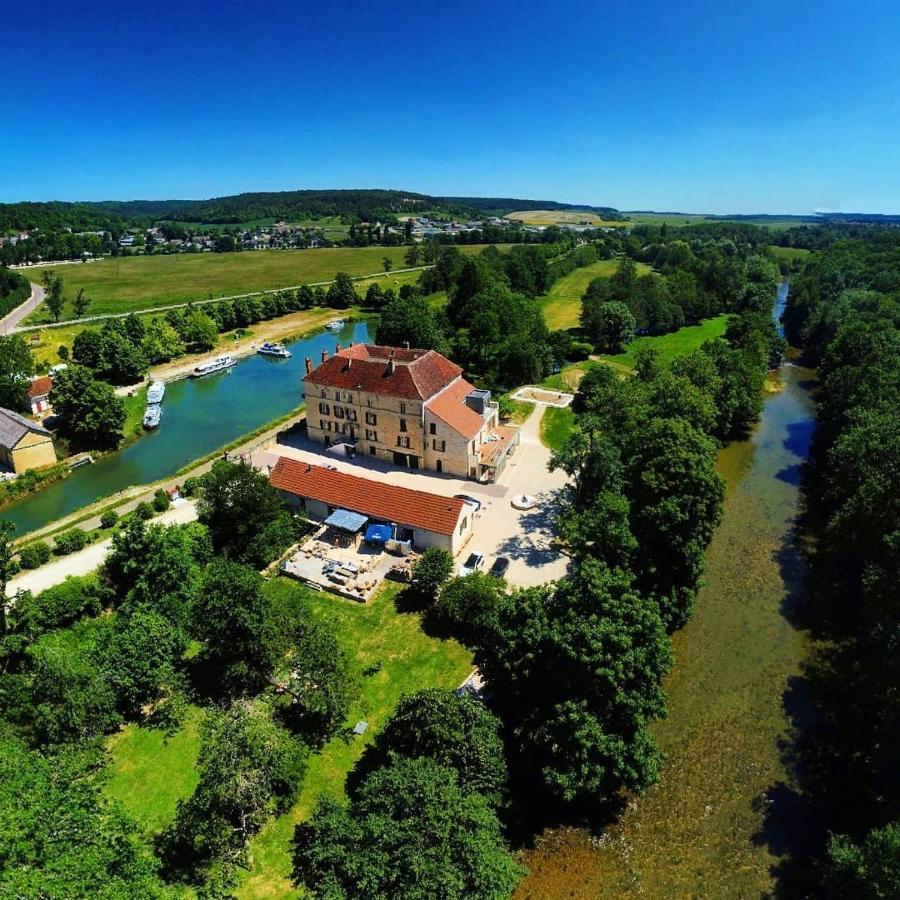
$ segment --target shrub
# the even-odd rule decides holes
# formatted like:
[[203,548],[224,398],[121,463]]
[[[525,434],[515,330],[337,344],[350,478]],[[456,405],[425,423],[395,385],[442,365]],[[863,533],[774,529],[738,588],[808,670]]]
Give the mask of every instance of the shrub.
[[109,529],[115,526],[119,519],[119,514],[114,510],[108,510],[102,514],[100,521],[101,527],[104,529]]
[[574,362],[586,360],[590,356],[593,351],[593,346],[589,343],[581,341],[572,341],[569,350],[569,359]]
[[75,527],[56,536],[54,552],[58,555],[67,555],[79,551],[84,548],[87,542],[87,536],[85,532],[79,528]]
[[136,507],[135,511],[136,517],[144,521],[147,521],[153,517],[154,513],[153,507],[148,502],[142,502]]
[[453,568],[453,561],[451,556],[447,551],[440,548],[433,547],[425,550],[421,557],[415,563],[412,570],[412,589],[419,602],[429,606],[434,602],[441,587],[450,578]]
[[38,541],[24,547],[19,554],[19,561],[22,568],[27,569],[35,569],[46,563],[50,560],[52,551],[49,545],[43,541]]
[[161,488],[155,492],[152,505],[154,510],[159,513],[166,511],[171,505],[171,501],[167,491]]

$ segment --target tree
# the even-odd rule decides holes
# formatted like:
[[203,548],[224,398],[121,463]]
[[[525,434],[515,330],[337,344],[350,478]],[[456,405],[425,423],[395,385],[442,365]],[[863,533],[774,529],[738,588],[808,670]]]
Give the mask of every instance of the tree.
[[505,800],[507,775],[499,720],[479,702],[466,695],[457,696],[454,692],[435,688],[422,690],[402,697],[394,713],[361,757],[350,778],[351,796],[355,793],[366,778],[377,769],[391,764],[396,757],[429,758],[455,771],[462,789],[483,795],[493,806],[498,806]]
[[63,283],[61,277],[53,273],[49,270],[45,270],[43,278],[43,283],[45,291],[44,304],[53,317],[55,322],[59,321],[64,307],[65,301],[63,293]]
[[425,298],[417,293],[406,297],[401,296],[389,301],[383,308],[377,331],[378,342],[388,346],[402,346],[407,343],[412,348],[431,349],[438,349],[444,345],[444,338],[433,311]]
[[121,327],[104,327],[101,332],[101,360],[99,372],[100,376],[114,384],[121,385],[132,384],[143,379],[148,369],[148,361],[139,344],[134,343]]
[[102,769],[96,754],[81,749],[73,751],[58,747],[53,755],[31,751],[16,738],[0,738],[0,845],[4,864],[0,868],[0,896],[23,898],[54,897],[138,898],[149,900],[169,895],[156,873],[157,864],[136,823],[126,817],[119,805],[102,792],[97,773]]
[[65,432],[79,444],[87,448],[107,449],[116,447],[121,439],[126,416],[123,402],[108,384],[95,380],[90,371],[82,365],[72,365],[56,374],[50,396],[50,400]]
[[161,838],[165,856],[172,869],[194,873],[218,859],[230,865],[245,863],[246,846],[249,839],[271,815],[289,808],[300,788],[305,770],[307,750],[270,717],[267,709],[261,703],[238,703],[223,712],[209,710],[204,718],[197,767],[199,782],[191,797],[178,803],[175,820]]
[[831,836],[827,848],[827,866],[825,876],[825,884],[828,896],[836,899],[851,897],[861,900],[883,900],[900,896],[900,823],[893,821],[881,828],[873,829],[858,844],[844,835]]
[[259,567],[265,566],[290,544],[293,538],[290,516],[279,493],[265,476],[248,466],[232,464],[219,459],[204,479],[204,489],[198,504],[198,519],[208,527],[215,550],[237,560]]
[[9,577],[13,550],[12,545],[12,536],[15,530],[14,524],[8,520],[2,519],[0,523],[0,638],[7,632],[7,624],[6,589]]
[[449,628],[456,638],[471,647],[477,647],[481,635],[490,628],[497,614],[506,585],[500,580],[482,571],[475,571],[464,577],[450,579],[440,590],[433,611],[435,618]]
[[101,369],[103,362],[104,341],[99,330],[91,329],[85,329],[75,336],[72,346],[72,357],[74,361],[82,365],[95,370]]
[[328,289],[326,297],[327,305],[333,308],[346,309],[358,302],[358,298],[354,290],[352,278],[346,273],[342,272],[338,272],[335,276],[334,280]]
[[373,283],[368,287],[365,297],[365,306],[372,309],[380,309],[384,302],[384,294],[377,283]]
[[17,410],[21,408],[25,400],[25,390],[29,380],[35,370],[34,360],[30,350],[20,336],[0,336],[0,407]]
[[601,352],[614,354],[621,352],[625,345],[633,341],[635,330],[635,319],[628,307],[622,302],[607,302],[599,304],[596,308],[586,308],[582,316],[582,324],[586,329],[591,339]]
[[440,589],[450,576],[453,570],[453,558],[447,551],[436,547],[430,547],[425,550],[413,566],[411,589],[423,604],[431,605],[436,599]]
[[658,599],[663,618],[671,631],[683,625],[689,617],[703,565],[703,553],[720,518],[724,495],[724,482],[715,469],[716,444],[685,421],[677,418],[672,420],[651,419],[639,427],[632,436],[628,461],[628,495],[631,501],[631,527],[640,548],[638,558],[638,586]]
[[194,310],[184,317],[183,326],[180,335],[188,348],[195,352],[205,352],[214,348],[218,338],[218,329],[214,320],[202,311]]
[[265,600],[262,593],[262,579],[253,569],[228,559],[215,559],[206,569],[193,606],[192,625],[194,636],[205,644],[200,657],[211,670],[217,683],[231,693],[259,689],[273,668],[266,640],[265,619]]
[[141,347],[143,353],[150,365],[165,362],[184,354],[185,345],[178,333],[170,324],[163,320],[154,318],[148,325]]
[[73,310],[75,318],[80,318],[85,315],[92,301],[91,298],[86,295],[83,288],[79,288],[75,297],[73,300]]
[[391,257],[385,256],[382,261],[383,263],[384,271],[389,272],[393,269],[393,261]]
[[[406,251],[404,255],[404,260],[406,267],[413,268],[417,266],[419,262],[419,247],[413,243]],[[407,237],[407,242],[409,241],[409,237]]]
[[365,779],[348,807],[327,798],[320,801],[311,820],[297,826],[294,838],[294,881],[324,898],[353,898],[423,900],[434,898],[504,898],[510,895],[522,872],[505,847],[496,815],[482,795],[462,790],[455,772],[428,758],[398,758],[392,765],[380,768]]

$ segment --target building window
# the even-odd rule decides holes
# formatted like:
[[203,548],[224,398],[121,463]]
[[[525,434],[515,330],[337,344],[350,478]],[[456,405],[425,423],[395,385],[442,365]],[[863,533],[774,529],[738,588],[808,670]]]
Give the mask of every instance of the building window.
[[370,455],[376,456],[376,447],[370,445],[369,450]]
[[367,412],[365,418],[366,424],[373,425],[377,425],[377,416],[375,413]]
[[397,441],[397,446],[408,449],[410,448],[410,440],[409,436],[398,436]]
[[436,423],[432,422],[431,424],[430,422],[430,434],[434,436],[437,432],[436,427]]
[[469,518],[465,517],[461,520],[459,532],[461,536],[463,534],[467,525],[468,519]]
[[345,395],[345,402],[351,403],[353,402],[353,398],[352,394],[348,393],[346,394]]
[[341,419],[345,418],[345,412],[343,408],[336,406],[334,408],[334,414],[336,418]]
[[319,410],[321,414],[325,415],[329,415],[329,405],[323,402],[319,402]]
[[351,409],[347,411],[347,415],[348,419],[354,422],[357,421],[357,414],[356,410]]
[[440,452],[446,452],[446,440],[441,440],[433,439],[433,450]]
[[324,388],[322,388],[320,394],[321,398],[327,398],[327,390]]
[[407,431],[407,419],[399,419],[399,429],[402,433]]
[[325,424],[324,422],[321,418],[319,421],[319,426],[320,430],[325,430]]
[[406,403],[401,401],[399,405],[400,409],[399,410],[401,414],[405,414],[406,412]]
[[366,429],[366,439],[373,441],[378,441],[377,431],[368,429]]

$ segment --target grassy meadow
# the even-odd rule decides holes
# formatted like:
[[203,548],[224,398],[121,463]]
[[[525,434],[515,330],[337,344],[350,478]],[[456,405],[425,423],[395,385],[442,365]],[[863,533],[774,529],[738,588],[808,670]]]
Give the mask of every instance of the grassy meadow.
[[635,338],[622,353],[611,355],[602,355],[597,358],[616,367],[632,369],[635,364],[635,355],[641,347],[652,347],[658,351],[662,362],[669,362],[676,357],[690,353],[706,341],[723,336],[726,328],[728,315],[721,315],[704,321],[696,325],[686,326],[672,333],[656,336],[643,336]]
[[790,262],[797,260],[803,261],[809,258],[812,251],[802,248],[783,247],[771,245],[770,248],[774,256],[778,260],[784,260]]
[[[346,723],[351,726],[361,719],[370,725],[364,737],[335,737],[319,752],[312,755],[299,799],[292,810],[267,824],[250,844],[250,867],[237,891],[240,898],[285,898],[293,894],[290,882],[290,844],[295,824],[309,816],[319,796],[342,797],[345,776],[394,709],[402,694],[426,687],[456,688],[473,668],[471,653],[455,641],[434,639],[422,631],[420,614],[399,612],[395,601],[401,587],[390,583],[366,606],[309,589],[293,581],[277,577],[265,585],[270,596],[286,592],[301,593],[308,601],[312,616],[331,622],[360,676],[361,690]],[[193,708],[182,727],[170,738],[158,730],[130,725],[108,740],[106,793],[118,799],[148,834],[156,834],[172,821],[178,800],[189,796],[197,782],[194,768],[199,747],[199,728],[203,711]]]
[[[271,250],[225,253],[179,254],[106,258],[97,262],[46,268],[62,276],[66,295],[71,298],[81,287],[92,300],[87,315],[122,313],[197,300],[288,287],[305,283],[328,282],[340,271],[356,276],[379,273],[384,270],[383,259],[388,256],[396,269],[404,268],[405,247],[367,247],[363,248],[323,248],[312,250]],[[37,324],[50,320],[45,307],[40,307],[28,320],[27,324]],[[474,245],[459,248],[463,253],[479,253],[484,246]],[[63,320],[74,317],[68,304],[63,313]],[[42,278],[44,267],[34,277]]]
[[504,218],[520,221],[530,225],[586,224],[601,227],[627,227],[630,223],[626,221],[613,220],[609,221],[594,213],[586,210],[529,210],[508,213]]
[[[578,327],[581,299],[590,282],[599,277],[609,277],[615,272],[619,264],[619,260],[614,258],[600,261],[573,271],[555,282],[548,293],[542,300],[544,318],[549,329],[569,329]],[[637,274],[642,275],[650,271],[650,267],[643,263],[636,263]]]

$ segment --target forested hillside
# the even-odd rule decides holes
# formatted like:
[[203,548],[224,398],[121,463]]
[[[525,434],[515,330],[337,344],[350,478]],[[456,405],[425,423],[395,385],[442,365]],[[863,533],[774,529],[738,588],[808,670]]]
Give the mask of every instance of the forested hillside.
[[900,896],[900,594],[900,318],[900,233],[879,230],[862,239],[839,241],[817,255],[794,285],[785,318],[788,336],[803,348],[821,373],[819,419],[807,484],[813,545],[809,624],[824,646],[807,672],[816,714],[816,725],[799,749],[810,819],[820,825],[811,860],[796,873],[804,892],[832,897],[883,898]]

